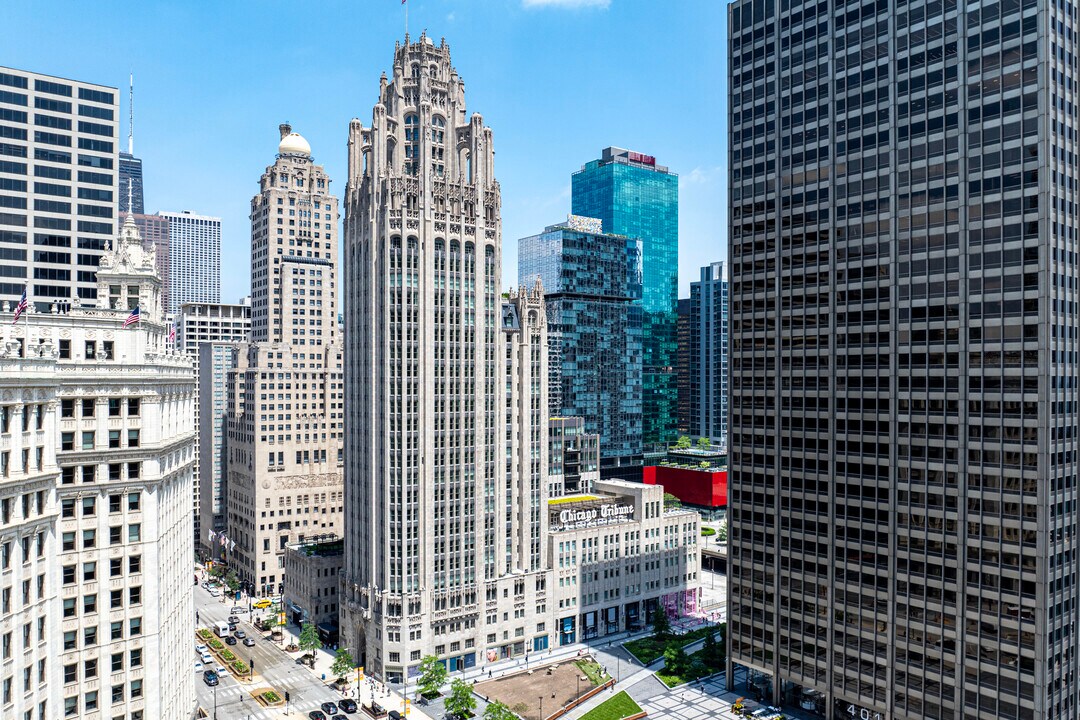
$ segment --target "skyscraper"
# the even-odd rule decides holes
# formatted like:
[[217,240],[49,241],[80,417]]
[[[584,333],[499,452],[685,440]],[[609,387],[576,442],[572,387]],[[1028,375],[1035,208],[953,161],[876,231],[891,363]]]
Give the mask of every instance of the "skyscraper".
[[42,311],[54,302],[65,302],[76,298],[93,305],[96,298],[96,270],[98,261],[114,234],[116,213],[118,114],[119,107],[116,88],[0,67],[0,261],[0,300],[18,301],[26,288],[30,299]]
[[129,87],[129,128],[127,150],[119,152],[119,208],[121,213],[133,213],[137,215],[144,215],[143,173],[142,160],[134,156],[133,137],[133,75]]
[[158,215],[168,221],[169,240],[168,247],[168,298],[167,313],[175,317],[184,303],[220,303],[221,223],[221,218],[194,214],[190,211],[177,212],[159,212]]
[[[283,583],[285,546],[315,535],[341,534],[343,495],[342,482],[342,352],[337,323],[337,198],[330,194],[330,180],[322,166],[315,164],[308,141],[282,124],[276,159],[261,176],[260,189],[251,202],[252,280],[251,341],[238,347],[227,379],[228,429],[227,517],[228,559],[237,568],[240,578],[258,595],[280,593]],[[263,522],[263,512],[275,520]]]
[[524,286],[538,278],[543,281],[550,333],[551,363],[559,363],[550,373],[558,404],[550,407],[551,414],[582,417],[586,433],[599,435],[601,472],[637,480],[642,464],[642,313],[637,301],[641,296],[642,242],[638,239],[605,233],[598,219],[571,216],[566,223],[547,227],[543,233],[519,240],[519,283]]
[[717,262],[701,268],[699,281],[691,283],[690,292],[688,332],[689,338],[689,434],[710,439],[714,443],[726,446],[728,430],[728,282],[725,262]]
[[678,407],[678,432],[680,436],[689,436],[690,432],[691,402],[691,386],[690,375],[691,371],[690,328],[690,298],[679,298],[677,305],[677,359],[676,363]]
[[643,334],[642,435],[646,452],[675,439],[677,430],[676,321],[678,277],[678,176],[656,162],[655,157],[610,146],[604,149],[600,159],[591,161],[572,177],[572,212],[576,215],[601,219],[604,232],[640,239],[642,243],[642,291],[639,303],[643,312]]
[[825,717],[919,719],[1076,718],[1080,712],[1076,502],[1077,257],[1077,2],[1068,0],[968,4],[916,2],[849,5],[741,0],[730,5],[731,130],[730,257],[731,372],[729,645],[732,662],[751,668],[750,681],[764,693],[817,707]]
[[[463,81],[451,65],[449,47],[421,35],[419,41],[396,45],[392,79],[382,78],[370,128],[353,119],[349,132],[349,177],[346,195],[346,351],[347,519],[343,643],[358,649],[367,666],[382,677],[398,678],[434,646],[432,633],[446,633],[445,641],[467,642],[472,663],[483,638],[476,614],[487,584],[494,589],[512,566],[505,515],[505,429],[503,343],[500,333],[500,283],[501,261],[500,189],[493,172],[492,132],[477,113],[467,117]],[[445,621],[433,627],[430,614],[437,608]]]

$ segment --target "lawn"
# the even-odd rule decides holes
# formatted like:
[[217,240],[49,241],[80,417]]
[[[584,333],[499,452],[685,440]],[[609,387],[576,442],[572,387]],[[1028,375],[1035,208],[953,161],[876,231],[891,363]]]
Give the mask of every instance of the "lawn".
[[690,631],[681,635],[672,635],[662,639],[655,635],[626,642],[623,647],[642,663],[647,665],[663,656],[665,651],[669,647],[681,647],[702,639],[709,634],[717,631],[717,627],[705,626]]
[[621,691],[583,716],[580,720],[620,720],[637,714],[642,711],[640,707],[625,691]]
[[579,660],[574,663],[589,679],[594,685],[598,686],[610,679],[610,675],[605,674],[601,666],[597,662],[591,660]]

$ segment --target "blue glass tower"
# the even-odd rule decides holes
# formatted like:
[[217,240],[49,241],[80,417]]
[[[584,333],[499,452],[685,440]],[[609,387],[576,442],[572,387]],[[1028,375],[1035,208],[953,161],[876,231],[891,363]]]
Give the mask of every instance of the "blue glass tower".
[[656,162],[654,157],[610,146],[603,150],[601,159],[590,162],[572,176],[572,212],[577,215],[601,219],[604,232],[641,239],[643,276],[640,304],[642,311],[643,382],[642,419],[644,448],[648,450],[676,439],[678,407],[676,361],[677,347],[678,224],[678,176]]
[[642,316],[640,304],[642,268],[641,241],[601,232],[599,221],[572,216],[569,223],[550,226],[542,233],[519,241],[519,284],[531,286],[539,276],[544,288],[549,332],[549,409],[552,415],[583,417],[585,433],[600,435],[601,473],[618,468],[639,468],[642,463]]

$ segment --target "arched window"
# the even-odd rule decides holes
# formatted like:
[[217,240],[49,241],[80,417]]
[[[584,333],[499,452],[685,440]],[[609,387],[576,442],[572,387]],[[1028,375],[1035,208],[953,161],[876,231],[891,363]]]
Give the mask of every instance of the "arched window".
[[411,68],[412,77],[418,79],[421,72],[419,63],[414,63]]
[[417,114],[407,114],[405,118],[405,170],[406,174],[417,175],[419,167],[419,141],[420,137],[419,118]]

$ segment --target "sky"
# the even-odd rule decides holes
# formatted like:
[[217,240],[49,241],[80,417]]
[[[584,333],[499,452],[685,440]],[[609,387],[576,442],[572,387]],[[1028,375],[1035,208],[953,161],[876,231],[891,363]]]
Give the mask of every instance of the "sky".
[[[126,148],[129,71],[135,75],[134,149],[143,162],[146,212],[189,210],[222,218],[222,300],[229,303],[250,292],[249,206],[263,170],[274,161],[281,123],[287,121],[310,142],[315,162],[324,165],[340,198],[346,185],[348,122],[354,116],[369,126],[381,72],[392,73],[394,44],[405,36],[405,10],[398,0],[261,1],[221,0],[83,2],[79,0],[0,0],[0,65],[121,87],[121,146]],[[726,3],[721,0],[408,0],[408,31],[414,39],[425,29],[436,43],[446,38],[454,65],[464,81],[468,113],[479,112],[494,132],[495,173],[502,190],[504,288],[517,284],[517,240],[565,219],[570,210],[570,175],[610,145],[648,153],[680,176],[679,297],[687,297],[701,266],[726,258],[727,188]]]

